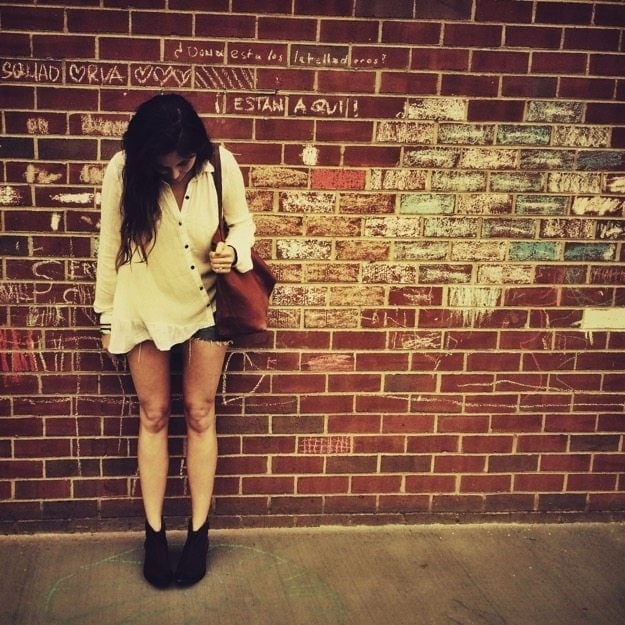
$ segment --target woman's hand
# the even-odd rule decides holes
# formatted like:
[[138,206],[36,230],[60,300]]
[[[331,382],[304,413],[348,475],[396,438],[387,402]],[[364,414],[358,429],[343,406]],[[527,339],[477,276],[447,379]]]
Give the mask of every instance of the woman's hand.
[[107,352],[110,344],[110,334],[103,334],[102,336],[101,334],[102,348]]
[[209,261],[213,272],[218,273],[226,273],[230,272],[236,257],[234,248],[221,241],[220,241],[214,251],[209,252]]

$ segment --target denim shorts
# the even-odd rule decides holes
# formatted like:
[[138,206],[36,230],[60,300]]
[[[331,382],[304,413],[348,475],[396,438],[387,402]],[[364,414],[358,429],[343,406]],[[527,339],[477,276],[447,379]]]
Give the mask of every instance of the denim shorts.
[[208,326],[210,327],[203,328],[197,331],[191,338],[193,339],[210,342],[215,342],[220,340],[217,334],[216,330],[216,326]]

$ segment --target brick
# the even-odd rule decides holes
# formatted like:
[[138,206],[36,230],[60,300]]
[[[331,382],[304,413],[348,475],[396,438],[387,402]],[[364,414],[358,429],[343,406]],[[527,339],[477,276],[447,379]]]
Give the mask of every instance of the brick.
[[544,1],[536,8],[535,21],[537,23],[574,24],[579,25],[590,24],[593,12],[591,6],[574,4],[567,7],[567,11],[563,11],[560,3],[553,1]]
[[461,71],[467,71],[469,68],[469,50],[462,49],[415,48],[413,52],[410,69],[415,70],[452,71],[456,72]]
[[529,101],[527,121],[536,121],[564,123],[577,123],[582,122],[583,106],[580,102],[559,102],[537,101]]
[[[382,22],[382,26],[381,43],[392,44],[429,45],[438,44],[440,39],[441,27],[440,23],[433,22],[411,21],[403,20],[401,21],[386,21]],[[418,11],[423,10],[420,7]]]
[[530,23],[532,20],[532,7],[525,2],[517,0],[478,0],[476,6],[475,19],[480,22],[488,22],[493,21],[498,22],[502,21],[511,24]]
[[85,59],[91,59],[95,58],[95,40],[93,37],[76,35],[41,35],[35,34],[33,37],[33,55],[38,58],[59,58],[59,50],[63,50],[62,58]]
[[485,51],[475,51],[472,56],[471,71],[491,73],[500,73],[503,66],[507,72],[526,74],[529,67],[529,53],[525,52],[503,51],[483,50]]
[[[420,473],[429,471],[430,465],[430,459],[427,455],[422,457],[411,455],[382,455],[380,469],[384,473]],[[396,481],[391,482],[394,488]]]
[[502,218],[490,218],[483,221],[482,230],[482,237],[504,237],[508,239],[521,238],[533,239],[535,235],[536,224],[534,220],[517,218],[508,219]]
[[356,476],[352,477],[351,493],[387,493],[400,492],[402,481],[401,476],[394,476],[370,476],[364,477]]
[[558,75],[565,74],[584,74],[586,70],[587,54],[577,53],[551,52],[537,52],[532,55],[531,72],[538,74],[554,74]]
[[511,486],[512,476],[500,475],[464,475],[460,477],[460,493],[469,492],[487,493],[504,492],[510,492]]
[[408,475],[406,478],[406,492],[419,493],[453,493],[456,489],[456,477],[449,475]]
[[87,10],[71,9],[67,9],[67,26],[69,32],[96,33],[129,33],[129,21],[128,12],[114,9],[100,10],[91,8]]
[[437,83],[438,79],[437,74],[431,73],[416,73],[386,71],[382,72],[381,83],[381,91],[390,94],[403,94],[407,93],[416,94],[433,94],[437,93]]
[[[471,74],[444,74],[442,78],[442,83],[440,91],[442,95],[480,96],[493,98],[497,95],[499,87],[499,79],[495,76]],[[482,116],[478,115],[474,116],[469,112],[469,121],[480,119],[494,119],[489,116]],[[469,111],[475,107],[472,100],[469,104]],[[498,106],[494,103],[498,109],[508,105],[500,105]]]
[[564,254],[564,259],[576,261],[583,260],[609,261],[615,258],[616,250],[615,246],[611,244],[597,243],[565,243]]
[[560,79],[559,93],[561,97],[570,98],[574,98],[580,100],[607,99],[611,99],[616,85],[612,79],[579,78],[569,77]]
[[376,128],[376,141],[383,143],[389,142],[429,144],[434,144],[436,141],[436,133],[437,129],[435,123],[410,121],[382,121],[377,123]]
[[19,57],[28,57],[30,54],[30,40],[29,35],[21,33],[9,33],[5,27],[2,39],[0,42],[0,54],[10,57],[12,56]]
[[567,49],[615,51],[618,50],[618,38],[619,32],[618,28],[584,28],[579,26],[572,28],[565,28],[563,47]]
[[30,32],[45,31],[57,31],[62,32],[64,28],[64,12],[62,8],[46,8],[39,6],[35,8],[31,7],[3,6],[2,11],[2,20],[3,30],[24,30],[26,24]]
[[500,25],[464,24],[455,24],[446,24],[443,42],[444,46],[457,47],[474,47],[479,48],[500,46],[502,42],[502,34],[503,30]]
[[501,81],[501,95],[516,98],[524,97],[529,98],[555,98],[558,90],[558,79],[541,76],[504,76]]
[[562,33],[561,28],[557,27],[529,26],[524,26],[508,25],[505,31],[505,40],[504,45],[507,47],[518,47],[534,49],[559,49]]
[[352,0],[333,0],[332,2],[324,3],[324,5],[312,7],[306,0],[295,0],[294,9],[294,14],[298,15],[303,14],[323,15],[332,16],[338,16],[342,17],[347,14],[351,14],[352,8]]
[[619,5],[601,4],[596,8],[595,23],[598,25],[604,25],[613,27],[625,25],[625,7]]
[[354,15],[357,17],[396,18],[413,18],[413,5],[411,0],[398,0],[392,4],[385,4],[372,0],[356,0]]
[[495,134],[495,127],[491,125],[441,123],[439,127],[439,143],[444,144],[471,145],[492,145]]
[[619,124],[623,114],[625,111],[625,107],[621,104],[615,104],[589,103],[586,108],[586,116],[584,120],[585,123],[598,124]]
[[306,477],[299,477],[297,481],[297,492],[301,494],[325,494],[348,493],[350,485],[348,476],[316,476],[312,478]]
[[[155,38],[133,38],[130,46],[128,44],[128,39],[103,36],[99,38],[99,59],[104,60],[130,60],[147,62],[160,60],[160,41]],[[95,106],[93,110],[99,110]],[[142,100],[146,98],[139,98]]]
[[559,492],[563,490],[564,484],[564,476],[556,474],[534,475],[530,474],[514,475],[513,486],[514,492],[531,492],[535,493],[548,492]]

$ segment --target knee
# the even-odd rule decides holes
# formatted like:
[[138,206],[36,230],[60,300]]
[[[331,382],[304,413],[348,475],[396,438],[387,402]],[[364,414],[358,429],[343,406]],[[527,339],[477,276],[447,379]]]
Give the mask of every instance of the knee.
[[215,408],[214,401],[205,401],[200,403],[192,403],[185,405],[185,416],[188,429],[196,433],[202,434],[214,428],[215,426]]
[[157,434],[167,430],[170,413],[170,409],[169,405],[162,405],[150,404],[148,405],[141,405],[140,414],[142,427],[152,434]]

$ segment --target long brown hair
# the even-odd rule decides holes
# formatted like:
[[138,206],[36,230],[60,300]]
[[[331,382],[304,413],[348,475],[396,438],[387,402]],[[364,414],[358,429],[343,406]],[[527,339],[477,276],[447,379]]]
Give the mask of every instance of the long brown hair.
[[159,198],[164,182],[158,171],[158,158],[174,151],[186,158],[196,155],[195,173],[199,172],[204,164],[212,155],[213,146],[202,122],[192,105],[179,94],[162,94],[149,99],[138,107],[123,136],[122,145],[125,152],[125,162],[123,174],[121,242],[116,261],[117,268],[130,261],[136,251],[141,261],[146,262],[157,235],[157,228],[161,213]]

